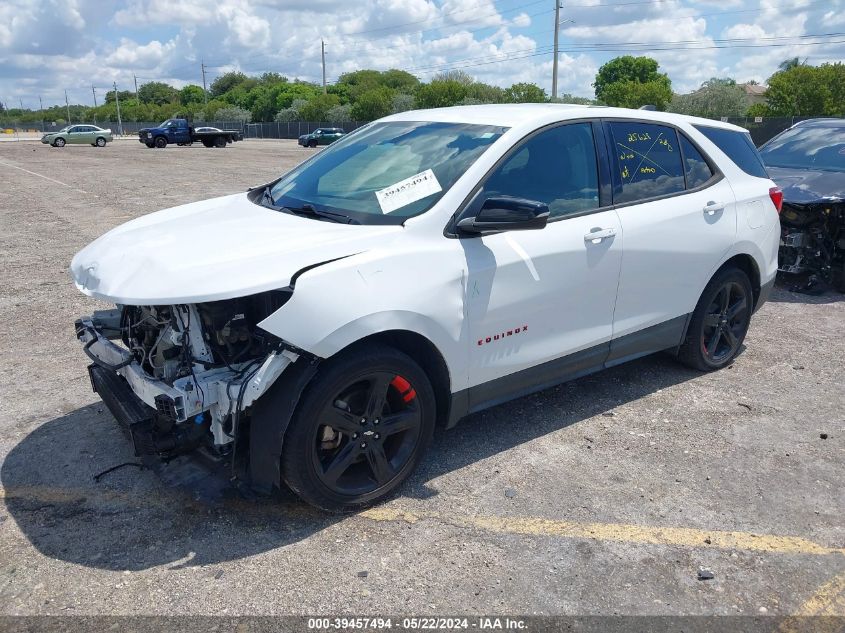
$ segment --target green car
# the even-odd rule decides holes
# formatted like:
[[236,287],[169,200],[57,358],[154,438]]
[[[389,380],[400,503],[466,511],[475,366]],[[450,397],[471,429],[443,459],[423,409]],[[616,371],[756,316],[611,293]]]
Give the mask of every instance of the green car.
[[345,132],[340,128],[319,128],[310,133],[299,137],[298,144],[304,147],[315,147],[318,145],[328,145],[345,135]]
[[93,125],[73,125],[68,126],[57,132],[53,132],[44,134],[41,140],[42,143],[51,145],[55,147],[62,147],[68,144],[88,144],[99,147],[103,147],[109,142],[113,141],[112,131],[109,129],[103,129]]

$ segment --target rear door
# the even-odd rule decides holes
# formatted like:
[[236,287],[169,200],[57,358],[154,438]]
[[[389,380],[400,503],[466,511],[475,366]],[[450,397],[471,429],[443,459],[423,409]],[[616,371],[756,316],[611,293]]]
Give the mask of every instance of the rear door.
[[614,201],[624,233],[624,253],[613,327],[613,342],[609,362],[616,362],[657,349],[677,345],[685,328],[687,315],[692,312],[708,280],[736,239],[736,219],[735,196],[728,182],[699,148],[680,131],[669,125],[630,120],[605,121],[605,128],[613,163]]

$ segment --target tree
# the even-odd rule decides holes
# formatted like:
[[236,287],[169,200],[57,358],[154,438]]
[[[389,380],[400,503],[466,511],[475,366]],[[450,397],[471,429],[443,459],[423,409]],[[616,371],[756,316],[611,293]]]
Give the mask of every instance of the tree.
[[798,56],[782,61],[778,66],[779,71],[785,71],[790,70],[799,66],[806,65],[806,59],[802,62]]
[[205,99],[205,92],[199,85],[190,85],[190,84],[183,87],[179,92],[179,101],[182,105],[186,105],[194,103],[203,103]]
[[748,105],[744,89],[736,84],[735,80],[728,78],[713,78],[703,83],[697,90],[691,93],[682,95],[674,95],[669,107],[670,111],[684,114],[709,118],[718,118],[722,116],[741,116],[746,112]]
[[340,100],[336,95],[324,94],[319,94],[308,100],[299,110],[300,120],[311,121],[321,121],[326,120],[327,113],[329,109],[340,104]]
[[465,86],[468,86],[475,83],[475,79],[465,71],[457,69],[459,70],[450,70],[442,72],[436,74],[432,80],[432,82],[440,82],[451,81],[456,82]]
[[599,68],[594,84],[596,98],[607,105],[635,108],[648,104],[654,105],[661,111],[672,98],[670,78],[664,73],[658,72],[658,61],[648,57],[621,56],[611,60]]
[[247,123],[251,121],[252,117],[251,112],[247,110],[232,106],[219,108],[217,111],[214,118],[221,121],[236,121],[242,123]]
[[413,95],[400,93],[393,97],[391,109],[391,113],[398,113],[414,109],[414,99]]
[[397,93],[393,90],[385,86],[380,86],[369,90],[360,95],[352,105],[350,112],[354,120],[359,121],[371,121],[386,116],[391,113],[393,104],[394,97]]
[[162,82],[149,82],[140,86],[138,90],[138,97],[141,102],[159,105],[176,102],[179,98],[179,92],[171,86]]
[[350,111],[352,106],[348,105],[336,105],[332,107],[326,112],[325,119],[331,123],[340,124],[348,122],[352,120]]
[[453,106],[459,104],[467,95],[467,85],[454,80],[433,80],[428,84],[422,85],[416,92],[416,106],[419,108],[432,108]]
[[842,116],[845,111],[845,64],[838,62],[817,67],[800,64],[777,72],[768,79],[769,88],[766,93],[768,109],[773,116]]
[[466,87],[466,96],[464,102],[468,99],[471,99],[478,103],[502,103],[506,101],[505,90],[498,86],[494,86],[480,82],[474,82]]
[[298,98],[292,101],[289,107],[281,109],[275,116],[275,121],[286,122],[303,120],[300,116],[300,110],[309,102],[305,99]]
[[579,97],[566,93],[554,99],[550,99],[551,102],[558,103],[582,105],[596,105],[596,100],[584,97]]
[[535,84],[527,83],[515,83],[504,91],[505,100],[512,103],[541,103],[547,101],[547,96],[544,90]]
[[239,71],[232,71],[219,76],[211,84],[209,92],[214,97],[220,96],[232,90],[233,88],[249,79],[245,74]]

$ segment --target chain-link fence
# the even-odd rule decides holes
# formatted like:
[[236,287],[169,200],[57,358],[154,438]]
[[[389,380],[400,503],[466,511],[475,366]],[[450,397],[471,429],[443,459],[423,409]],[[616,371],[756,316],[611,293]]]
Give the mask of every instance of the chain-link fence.
[[[341,128],[346,132],[350,132],[365,124],[365,122],[332,123],[323,121],[312,122],[302,121],[245,123],[238,121],[192,121],[193,127],[214,127],[225,130],[238,130],[246,139],[295,139],[302,135],[311,133],[318,128],[333,127]],[[735,124],[748,129],[755,144],[759,146],[800,120],[805,120],[813,117],[721,117],[720,120]],[[0,120],[0,136],[24,136],[56,131],[66,126],[47,122],[38,125],[28,124],[20,124],[15,121]],[[133,122],[123,121],[122,126],[123,135],[136,135],[139,129],[159,126],[159,122]],[[111,129],[116,135],[120,132],[117,122],[99,122],[78,121],[77,124],[90,123]]]

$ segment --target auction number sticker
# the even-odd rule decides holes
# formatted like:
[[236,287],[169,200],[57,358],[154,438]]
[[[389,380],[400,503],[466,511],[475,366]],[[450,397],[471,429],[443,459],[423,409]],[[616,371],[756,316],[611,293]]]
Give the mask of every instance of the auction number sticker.
[[442,191],[442,187],[431,169],[422,172],[375,192],[381,211],[386,214],[438,192]]

